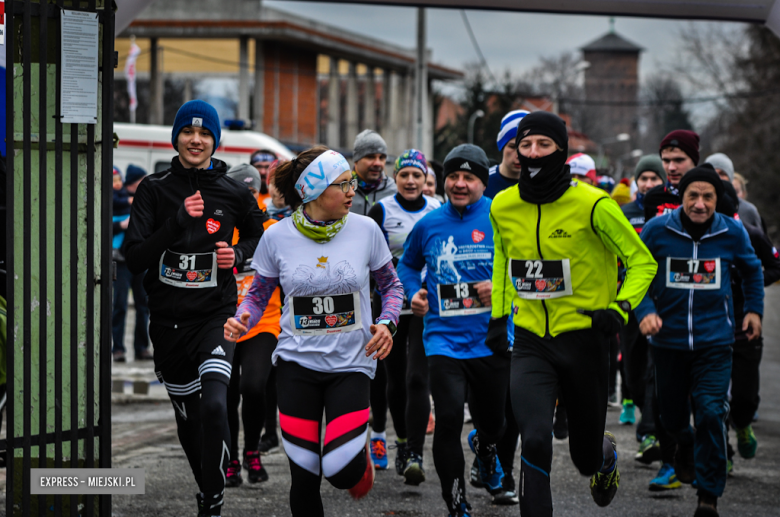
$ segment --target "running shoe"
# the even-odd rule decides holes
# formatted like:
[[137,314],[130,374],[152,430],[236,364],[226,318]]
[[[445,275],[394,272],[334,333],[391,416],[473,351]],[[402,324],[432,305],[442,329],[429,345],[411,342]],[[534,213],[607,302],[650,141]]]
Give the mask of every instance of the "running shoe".
[[375,477],[374,468],[371,459],[371,455],[367,449],[366,451],[366,460],[367,462],[366,469],[362,477],[355,486],[347,490],[348,492],[353,499],[358,500],[366,496],[371,490],[373,486]]
[[251,483],[263,482],[268,480],[269,478],[267,471],[262,464],[259,451],[244,451],[244,457],[243,466],[248,472],[248,481]]
[[499,459],[498,459],[495,445],[491,445],[487,447],[487,454],[482,457],[476,452],[479,447],[478,435],[476,430],[472,430],[468,436],[468,442],[471,449],[475,454],[478,466],[479,477],[484,487],[491,495],[495,495],[503,490],[502,485],[504,474]]
[[460,503],[459,508],[452,511],[451,510],[447,517],[471,517],[471,506],[465,501]]
[[553,434],[556,439],[563,440],[568,437],[568,426],[566,409],[562,406],[558,405],[556,408],[554,421],[553,426]]
[[621,414],[619,418],[619,423],[622,425],[633,425],[636,423],[635,410],[635,406],[632,400],[623,399],[623,401]]
[[663,491],[681,488],[682,484],[677,478],[674,468],[670,463],[664,463],[661,467],[656,477],[649,482],[649,491]]
[[278,438],[275,433],[271,434],[267,434],[263,436],[258,447],[258,449],[261,455],[271,454],[271,453],[276,451],[279,447],[279,442]]
[[594,502],[601,507],[605,507],[609,505],[613,499],[619,486],[620,475],[617,463],[616,440],[612,433],[606,432],[603,434],[610,442],[615,455],[615,463],[611,472],[607,473],[603,473],[599,472],[593,475],[590,480],[590,489]]
[[393,447],[397,450],[396,454],[395,463],[395,469],[398,475],[403,475],[406,464],[406,458],[408,451],[408,447],[406,442],[402,442],[396,441]]
[[687,484],[691,484],[695,479],[695,470],[694,447],[692,446],[684,447],[678,444],[674,457],[674,469],[680,482]]
[[386,440],[382,438],[372,438],[370,441],[370,455],[375,468],[378,470],[387,470],[388,467],[387,450]]
[[226,476],[226,487],[236,487],[240,486],[243,482],[241,475],[241,463],[237,460],[231,460],[228,466]]
[[425,474],[423,466],[423,457],[412,451],[407,451],[405,465],[403,471],[403,475],[405,479],[405,484],[415,486],[419,485],[425,481]]
[[654,435],[645,435],[642,439],[638,451],[635,456],[635,460],[647,465],[652,463],[661,459],[661,449],[658,441]]
[[749,425],[741,429],[736,429],[736,431],[738,442],[738,451],[741,456],[746,459],[754,458],[757,450],[757,440],[751,425]]
[[434,433],[435,427],[435,419],[432,412],[429,413],[429,418],[426,430],[426,435],[431,435]]
[[485,485],[480,478],[479,469],[479,464],[477,458],[475,457],[469,472],[469,481],[472,486],[476,488],[485,488]]
[[502,505],[512,505],[519,504],[519,498],[517,493],[513,476],[507,472],[504,477],[502,484],[502,491],[494,495],[492,499],[493,504]]
[[113,362],[124,363],[126,362],[126,356],[124,352],[120,351],[112,352]]
[[717,510],[717,498],[710,496],[705,496],[703,495],[698,497],[698,505],[693,517],[719,517],[719,514]]

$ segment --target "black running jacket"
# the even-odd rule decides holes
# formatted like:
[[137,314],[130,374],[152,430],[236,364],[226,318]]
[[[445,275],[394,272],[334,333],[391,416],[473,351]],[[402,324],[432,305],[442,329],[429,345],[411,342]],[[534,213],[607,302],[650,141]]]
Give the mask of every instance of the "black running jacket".
[[[147,292],[151,322],[167,326],[182,326],[217,317],[234,315],[237,299],[237,291],[232,269],[217,269],[217,286],[211,288],[189,289],[167,284],[161,281],[161,256],[168,250],[178,253],[209,253],[216,249],[215,244],[220,241],[232,243],[234,228],[238,228],[240,240],[234,247],[236,265],[253,255],[262,233],[267,215],[258,208],[258,203],[245,186],[226,175],[227,165],[220,160],[212,159],[213,169],[185,169],[176,156],[168,170],[147,176],[139,185],[131,209],[131,215],[122,250],[129,270],[135,274],[147,271],[143,284]],[[204,214],[199,218],[191,218],[184,208],[184,200],[199,190],[204,201]]]

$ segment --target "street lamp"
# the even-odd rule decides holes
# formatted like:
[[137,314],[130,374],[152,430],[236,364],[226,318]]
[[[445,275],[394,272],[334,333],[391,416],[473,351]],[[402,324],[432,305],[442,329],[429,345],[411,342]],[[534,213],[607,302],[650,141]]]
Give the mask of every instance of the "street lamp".
[[485,116],[484,110],[478,109],[470,117],[468,123],[468,143],[473,145],[474,135],[474,127],[476,119]]
[[626,133],[620,133],[614,137],[605,140],[598,144],[598,158],[597,163],[600,167],[604,157],[604,146],[610,144],[629,141],[631,138],[630,134]]

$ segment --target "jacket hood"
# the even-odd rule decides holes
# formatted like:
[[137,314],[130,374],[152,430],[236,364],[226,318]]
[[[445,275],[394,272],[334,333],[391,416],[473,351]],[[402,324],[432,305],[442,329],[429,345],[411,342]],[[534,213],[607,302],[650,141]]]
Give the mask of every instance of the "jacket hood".
[[[665,226],[676,233],[683,234],[689,237],[690,236],[682,225],[681,214],[684,207],[680,206],[671,213],[666,221]],[[713,221],[710,227],[704,235],[703,239],[708,236],[718,234],[729,230],[724,216],[716,212],[714,215]]]

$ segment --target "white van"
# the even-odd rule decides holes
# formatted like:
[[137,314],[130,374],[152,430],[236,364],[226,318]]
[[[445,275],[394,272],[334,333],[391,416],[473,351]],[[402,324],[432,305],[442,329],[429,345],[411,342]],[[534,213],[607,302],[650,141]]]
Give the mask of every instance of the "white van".
[[[124,175],[129,164],[140,166],[150,174],[169,169],[172,158],[177,155],[171,143],[172,126],[114,123],[114,131],[119,139],[118,147],[114,151],[114,164]],[[242,163],[249,163],[250,156],[255,150],[264,149],[273,151],[281,158],[288,160],[293,158],[295,154],[277,140],[262,133],[245,130],[231,130],[223,128],[221,132],[220,145],[213,157],[228,163],[228,167]]]

